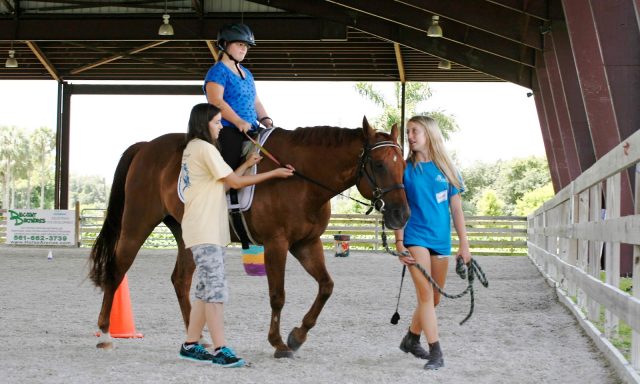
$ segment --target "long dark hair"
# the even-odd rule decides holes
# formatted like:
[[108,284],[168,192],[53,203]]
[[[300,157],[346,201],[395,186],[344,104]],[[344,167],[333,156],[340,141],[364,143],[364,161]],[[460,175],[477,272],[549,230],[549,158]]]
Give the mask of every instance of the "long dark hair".
[[188,130],[185,142],[185,145],[194,138],[197,138],[208,142],[218,147],[217,139],[212,138],[209,132],[208,125],[213,118],[215,116],[220,113],[220,109],[213,105],[208,103],[201,103],[194,106],[191,111],[188,126]]

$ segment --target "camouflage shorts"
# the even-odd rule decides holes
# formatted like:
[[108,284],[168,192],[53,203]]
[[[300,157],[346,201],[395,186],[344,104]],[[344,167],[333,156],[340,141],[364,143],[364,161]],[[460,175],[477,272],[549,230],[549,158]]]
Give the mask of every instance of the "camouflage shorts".
[[224,262],[225,248],[221,246],[210,244],[202,244],[191,247],[191,249],[196,266],[195,274],[196,278],[195,283],[195,297],[207,303],[226,303],[229,297],[228,288],[225,273]]

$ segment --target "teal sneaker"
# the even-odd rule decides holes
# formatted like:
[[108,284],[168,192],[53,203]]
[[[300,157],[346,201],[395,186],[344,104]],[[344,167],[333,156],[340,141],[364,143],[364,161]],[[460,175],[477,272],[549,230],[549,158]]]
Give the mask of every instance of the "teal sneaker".
[[245,365],[245,361],[241,358],[237,357],[232,349],[225,346],[222,346],[213,356],[212,360],[213,364],[221,366],[227,368],[237,367],[241,367]]
[[210,363],[214,357],[206,348],[200,344],[195,344],[187,346],[186,347],[183,343],[180,349],[179,356],[181,359],[193,360],[191,361]]

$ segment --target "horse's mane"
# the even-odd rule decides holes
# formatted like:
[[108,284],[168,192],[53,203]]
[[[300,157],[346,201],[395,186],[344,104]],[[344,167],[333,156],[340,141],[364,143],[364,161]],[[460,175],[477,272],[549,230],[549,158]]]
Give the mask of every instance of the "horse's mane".
[[349,142],[363,135],[361,128],[349,129],[327,126],[317,126],[313,127],[299,127],[292,131],[287,131],[291,134],[291,138],[294,143],[304,145],[319,145],[329,147],[335,146]]

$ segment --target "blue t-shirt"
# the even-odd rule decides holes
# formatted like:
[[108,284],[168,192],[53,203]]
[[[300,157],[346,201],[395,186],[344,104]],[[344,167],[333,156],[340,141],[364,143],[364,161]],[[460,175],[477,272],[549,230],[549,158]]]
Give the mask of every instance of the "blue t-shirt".
[[451,223],[449,201],[450,197],[460,192],[457,188],[449,183],[444,175],[433,162],[422,162],[416,167],[409,161],[403,175],[406,194],[411,211],[411,215],[404,229],[404,244],[424,247],[432,249],[442,255],[451,255]]
[[[242,119],[257,127],[257,113],[255,107],[256,91],[254,79],[253,75],[245,68],[241,66],[245,76],[244,80],[236,73],[231,70],[223,62],[218,62],[210,68],[205,77],[203,88],[206,96],[206,84],[209,82],[214,82],[224,87],[223,99],[233,110]],[[234,124],[222,118],[222,126],[229,126]]]

